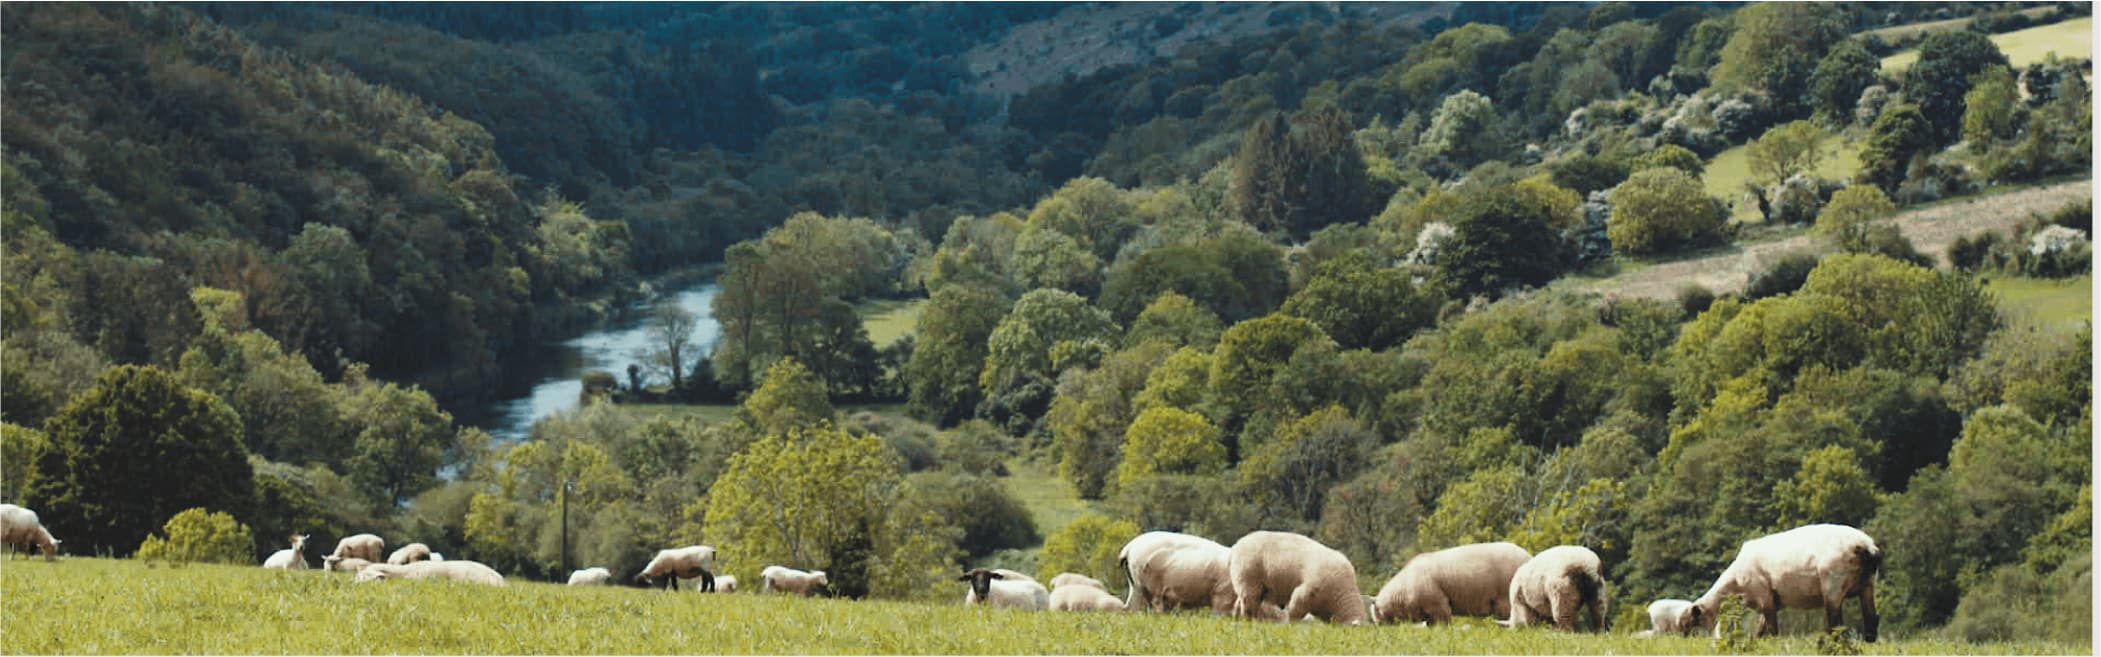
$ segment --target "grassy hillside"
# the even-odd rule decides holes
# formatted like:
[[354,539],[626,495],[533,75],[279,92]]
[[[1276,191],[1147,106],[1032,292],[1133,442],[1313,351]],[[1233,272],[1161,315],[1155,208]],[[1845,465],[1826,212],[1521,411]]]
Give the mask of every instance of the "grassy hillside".
[[858,308],[872,343],[879,347],[886,346],[915,331],[919,317],[924,308],[926,299],[906,300],[875,300],[862,303]]
[[[1994,35],[1989,38],[2007,57],[2012,66],[2022,66],[2043,60],[2046,54],[2054,52],[2064,59],[2092,58],[2092,17],[2085,17],[2054,24]],[[1918,52],[1914,48],[1882,59],[1882,69],[1893,72],[1906,69],[1917,60]]]
[[[1708,162],[1703,177],[1705,192],[1732,205],[1731,219],[1741,222],[1760,220],[1755,203],[1740,202],[1745,193],[1744,183],[1752,178],[1747,146],[1740,145],[1719,153]],[[1858,157],[1862,144],[1844,139],[1833,139],[1828,142],[1826,156],[1813,173],[1819,177],[1844,180],[1850,179],[1859,168]]]
[[[12,616],[0,641],[0,654],[324,653],[329,654],[447,653],[462,654],[1107,654],[1692,654],[1712,651],[1711,640],[1561,634],[1543,630],[1505,631],[1478,625],[1447,627],[1337,627],[1314,623],[1275,625],[1193,614],[1160,615],[1039,613],[963,608],[944,590],[938,602],[889,602],[791,598],[751,594],[707,595],[624,588],[576,588],[518,581],[502,589],[445,582],[352,583],[349,574],[265,571],[254,567],[202,566],[147,568],[142,562],[73,558],[56,563],[16,562],[0,578],[0,591],[18,607],[36,611]],[[1974,644],[1923,640],[1888,641],[1862,646],[1864,654],[2070,654],[2074,646],[2039,643]],[[1799,636],[1758,642],[1762,653],[1807,654],[1817,650],[1814,637]]]
[[2006,277],[1994,277],[1986,287],[1999,296],[2000,307],[2011,323],[2036,327],[2046,331],[2067,332],[2077,330],[2079,324],[2092,319],[2092,276],[2088,275],[2066,280],[2058,280]]

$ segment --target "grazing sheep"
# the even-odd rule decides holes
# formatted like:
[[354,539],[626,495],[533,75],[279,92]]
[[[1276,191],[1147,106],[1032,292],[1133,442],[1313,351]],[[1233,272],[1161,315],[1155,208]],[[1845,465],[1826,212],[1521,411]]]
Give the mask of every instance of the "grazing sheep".
[[1042,610],[1049,606],[1049,592],[1043,585],[1027,575],[1004,569],[975,568],[964,572],[957,580],[970,582],[970,588],[964,601],[965,605],[980,604],[1021,609]]
[[[1241,617],[1261,617],[1273,620],[1295,621],[1311,616],[1331,623],[1360,625],[1367,620],[1367,612],[1356,583],[1355,570],[1345,555],[1305,536],[1282,532],[1256,531],[1242,538],[1230,548],[1228,574],[1235,592],[1234,615]],[[1281,613],[1272,610],[1271,604],[1281,607]]]
[[714,577],[715,548],[703,545],[694,545],[681,548],[660,550],[635,578],[635,582],[648,586],[653,585],[653,580],[663,579],[667,589],[677,590],[677,579],[701,578],[700,591],[711,592],[715,590]]
[[32,544],[41,550],[47,562],[55,559],[60,540],[54,538],[42,524],[37,514],[32,510],[11,504],[0,504],[0,544],[14,548],[19,553],[28,553]]
[[1125,607],[1123,603],[1108,592],[1103,582],[1083,575],[1068,572],[1060,574],[1052,579],[1048,608],[1059,611],[1122,611]]
[[371,562],[378,562],[382,560],[384,541],[378,536],[371,534],[360,534],[340,539],[335,550],[325,561],[331,558],[335,559],[356,558]]
[[411,543],[401,547],[388,556],[386,563],[393,565],[403,565],[417,561],[430,560],[432,553],[427,545],[420,543]]
[[490,567],[473,561],[456,560],[443,562],[420,561],[402,565],[375,563],[367,566],[358,572],[355,580],[360,583],[388,579],[450,579],[497,586],[506,586],[503,577]]
[[1122,548],[1118,557],[1119,567],[1125,571],[1130,588],[1124,607],[1133,611],[1191,608],[1209,608],[1217,613],[1230,613],[1235,598],[1228,572],[1229,548],[1206,538],[1174,532],[1152,531],[1136,536]]
[[1652,622],[1652,629],[1638,632],[1637,636],[1646,638],[1676,632],[1682,636],[1691,634],[1692,626],[1682,624],[1687,609],[1692,605],[1691,601],[1680,599],[1659,599],[1648,605],[1647,610]]
[[721,593],[733,593],[737,591],[738,587],[738,579],[733,575],[719,575],[714,578],[715,586],[714,592]]
[[1862,615],[1861,637],[1868,642],[1877,641],[1879,620],[1874,601],[1874,578],[1885,556],[1872,538],[1855,527],[1816,523],[1744,542],[1734,560],[1705,594],[1679,613],[1680,626],[1688,629],[1712,624],[1723,596],[1739,596],[1747,606],[1759,611],[1761,617],[1753,636],[1768,636],[1777,631],[1779,608],[1825,609],[1827,630],[1842,623],[1842,604],[1847,597],[1858,596]]
[[1447,623],[1455,615],[1508,618],[1508,594],[1510,582],[1516,571],[1533,555],[1516,544],[1503,542],[1464,545],[1443,550],[1416,555],[1380,589],[1375,605],[1374,620],[1379,623],[1406,622]]
[[331,556],[325,558],[324,570],[338,572],[358,572],[375,562],[357,558],[340,558]]
[[267,558],[263,564],[264,568],[291,570],[306,570],[307,565],[303,557],[303,545],[309,535],[296,535],[291,538],[291,548],[277,551]]
[[1544,550],[1525,563],[1513,576],[1509,590],[1510,620],[1498,622],[1508,627],[1523,627],[1534,622],[1551,619],[1556,629],[1570,631],[1576,630],[1576,612],[1579,607],[1588,607],[1595,632],[1605,632],[1607,596],[1600,558],[1588,548],[1563,545]]
[[573,571],[567,582],[568,586],[591,585],[606,585],[613,575],[608,569],[603,567],[593,567]]
[[445,561],[445,557],[441,553],[435,552],[431,552],[428,560],[436,562],[440,562]]
[[762,584],[761,593],[778,591],[807,597],[815,593],[817,588],[829,585],[828,577],[824,571],[804,571],[770,564],[761,571]]

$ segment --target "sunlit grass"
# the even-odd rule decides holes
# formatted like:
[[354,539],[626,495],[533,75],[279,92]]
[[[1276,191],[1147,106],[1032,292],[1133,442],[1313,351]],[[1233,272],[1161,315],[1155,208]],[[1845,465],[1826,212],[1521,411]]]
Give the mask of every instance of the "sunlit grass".
[[[2062,59],[2092,58],[2092,17],[2082,17],[2053,24],[1989,36],[1991,40],[2008,59],[2013,66],[2023,66],[2042,61],[2047,54],[2054,52]],[[1893,73],[1905,69],[1917,61],[1918,51],[1912,48],[1883,58],[1882,66],[1885,71]]]
[[1048,536],[1083,515],[1097,510],[1097,505],[1080,499],[1072,484],[1056,476],[1055,465],[1031,463],[1015,460],[1008,463],[1010,475],[1002,479],[1009,492],[1024,505],[1035,520],[1041,534]]
[[2046,331],[2061,332],[2077,330],[2081,322],[2092,319],[2092,275],[2067,279],[2040,279],[2003,276],[1993,276],[1986,287],[1998,295],[2001,309],[2011,324],[2033,326]]
[[870,300],[857,305],[857,311],[862,317],[872,343],[879,347],[886,346],[914,332],[920,315],[927,299],[905,300]]
[[[619,587],[570,587],[514,580],[505,588],[443,582],[352,583],[348,574],[268,571],[252,567],[212,566],[149,569],[140,562],[74,558],[55,563],[15,562],[0,570],[0,591],[13,610],[0,637],[0,654],[31,654],[946,654],[1709,654],[1712,641],[1701,638],[1636,639],[1627,634],[1565,634],[1535,628],[1512,631],[1476,623],[1430,628],[1409,626],[1343,627],[1315,623],[1271,624],[1217,617],[1207,614],[1082,614],[965,608],[944,590],[938,602],[861,601],[740,594],[708,595]],[[1886,642],[1860,645],[1865,654],[2087,654],[2086,646],[2037,643]],[[1812,635],[1758,641],[1762,654],[1813,654],[1817,646]]]
[[[1876,36],[1888,41],[1894,41],[1912,36],[1965,29],[1977,17],[1972,16],[1942,20],[1907,24],[1862,32],[1860,36]],[[2051,7],[2038,7],[2019,11],[2032,19],[2039,19],[2058,10]]]
[[[1706,193],[1732,205],[1731,219],[1740,223],[1751,223],[1761,221],[1755,202],[1741,202],[1745,189],[1744,183],[1752,178],[1747,146],[1740,145],[1719,153],[1706,164],[1703,183]],[[1814,171],[1815,175],[1823,178],[1849,180],[1859,169],[1858,156],[1862,146],[1858,143],[1835,136],[1827,139],[1825,156]]]

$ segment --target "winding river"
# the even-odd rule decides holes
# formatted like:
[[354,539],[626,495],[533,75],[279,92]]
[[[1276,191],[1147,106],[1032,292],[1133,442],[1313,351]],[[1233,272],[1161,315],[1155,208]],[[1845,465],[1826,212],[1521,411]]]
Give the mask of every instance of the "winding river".
[[[494,437],[504,441],[525,439],[532,425],[543,418],[576,408],[583,374],[596,369],[613,373],[625,386],[627,365],[641,362],[653,344],[646,328],[649,314],[645,304],[623,320],[565,341],[543,345],[525,359],[535,365],[529,390],[518,396],[507,396],[486,406],[477,422]],[[669,295],[698,320],[692,340],[697,354],[709,353],[720,334],[720,324],[711,316],[711,304],[720,287],[710,279]]]

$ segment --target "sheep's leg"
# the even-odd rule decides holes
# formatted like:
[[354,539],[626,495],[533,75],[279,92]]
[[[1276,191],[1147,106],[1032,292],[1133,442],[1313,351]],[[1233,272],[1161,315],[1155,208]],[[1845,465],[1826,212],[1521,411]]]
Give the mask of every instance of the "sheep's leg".
[[1597,597],[1587,602],[1594,627],[1593,631],[1601,634],[1607,632],[1606,617],[1606,598],[1604,593],[1601,589]]
[[1451,621],[1453,614],[1449,600],[1440,599],[1422,609],[1421,616],[1425,616],[1428,624],[1445,624]]
[[1860,586],[1859,598],[1862,617],[1862,636],[1865,641],[1872,643],[1877,641],[1879,620],[1875,605],[1874,586],[1872,578],[1867,578]]
[[1568,596],[1555,596],[1550,599],[1550,611],[1555,629],[1562,631],[1574,631],[1576,627],[1575,622],[1577,601],[1564,599]]
[[1280,620],[1288,622],[1301,620],[1311,613],[1310,609],[1312,602],[1312,597],[1309,593],[1309,587],[1302,585],[1293,591],[1283,611],[1283,616]]
[[715,588],[714,575],[708,570],[704,569],[700,571],[702,582],[702,592],[713,592],[717,589]]
[[1759,625],[1754,637],[1776,636],[1779,624],[1778,612],[1779,608],[1778,603],[1763,606],[1760,611],[1761,615]]

